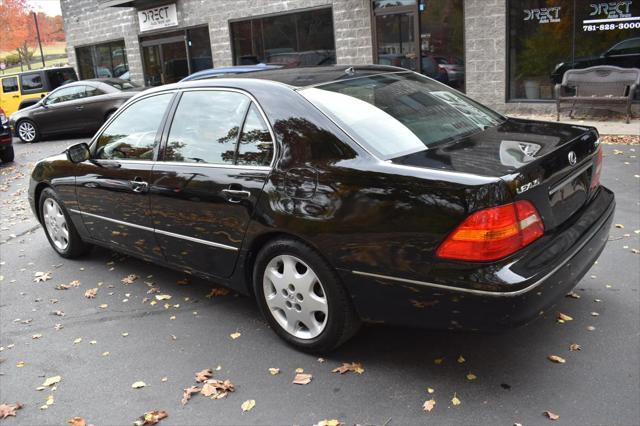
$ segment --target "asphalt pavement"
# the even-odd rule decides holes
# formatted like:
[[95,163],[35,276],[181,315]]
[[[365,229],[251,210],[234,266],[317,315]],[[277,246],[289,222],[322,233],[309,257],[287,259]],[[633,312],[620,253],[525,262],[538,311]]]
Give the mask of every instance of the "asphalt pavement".
[[[365,326],[350,342],[322,359],[295,351],[279,340],[263,321],[252,299],[231,294],[206,297],[217,284],[197,279],[185,280],[184,274],[99,248],[80,260],[66,260],[56,255],[27,206],[26,195],[29,171],[35,161],[80,140],[46,141],[29,145],[16,143],[16,163],[0,165],[0,404],[20,402],[25,406],[1,425],[62,425],[76,415],[95,425],[127,425],[150,410],[167,410],[168,416],[159,425],[264,424],[313,424],[325,419],[335,419],[347,425],[480,424],[634,425],[640,423],[640,300],[638,292],[640,277],[640,246],[640,146],[606,145],[602,183],[615,191],[617,198],[616,224],[604,253],[574,291],[580,298],[565,298],[533,323],[499,334],[450,332],[372,325]],[[195,393],[185,406],[180,404],[184,389],[196,384],[195,372],[211,368],[215,379],[229,379],[236,389],[217,401]],[[331,373],[344,362],[360,362],[365,372]],[[298,368],[314,376],[307,385],[291,384]],[[37,391],[47,378],[61,376],[59,383]],[[50,272],[51,279],[34,283],[36,272]],[[245,413],[240,407],[246,400],[255,400],[255,406]],[[560,311],[574,319],[561,324],[555,319]],[[424,402],[433,399],[436,403],[431,412],[423,411]],[[127,286],[120,280],[133,274],[140,277]],[[550,362],[550,354],[565,358],[565,364]],[[85,291],[97,288],[96,298],[85,298]],[[560,415],[556,422],[547,418],[545,410]],[[135,389],[131,385],[141,380],[146,386]],[[570,351],[571,344],[581,345],[580,351]],[[271,375],[268,368],[279,368],[279,374]]]

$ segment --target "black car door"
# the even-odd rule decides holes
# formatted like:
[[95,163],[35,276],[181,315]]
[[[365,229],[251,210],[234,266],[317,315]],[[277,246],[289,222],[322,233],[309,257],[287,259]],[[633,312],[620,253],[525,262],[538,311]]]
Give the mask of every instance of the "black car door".
[[120,250],[150,258],[162,259],[163,257],[155,242],[149,202],[149,179],[156,155],[164,116],[175,93],[165,92],[141,98],[122,109],[94,140],[91,147],[93,158],[78,165],[78,173],[76,179],[76,190],[79,207],[86,227],[92,238],[116,247]]
[[152,171],[150,197],[156,237],[169,263],[185,269],[192,269],[216,276],[226,277],[231,275],[249,222],[270,170],[274,147],[272,134],[260,109],[249,95],[237,90],[186,90],[179,100],[165,139],[160,159]]

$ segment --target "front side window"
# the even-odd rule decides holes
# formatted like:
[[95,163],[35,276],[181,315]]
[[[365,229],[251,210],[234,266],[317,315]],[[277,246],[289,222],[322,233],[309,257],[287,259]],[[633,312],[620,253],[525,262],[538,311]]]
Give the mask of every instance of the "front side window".
[[20,80],[22,91],[41,90],[43,87],[42,75],[39,72],[34,74],[26,74],[20,76]]
[[10,77],[2,79],[2,89],[3,93],[7,93],[14,92],[18,90],[18,82],[17,77]]
[[389,74],[354,78],[300,90],[302,95],[342,127],[358,142],[383,159],[387,160],[427,149],[432,144],[455,141],[500,123],[504,119],[498,114],[440,83],[411,72]]
[[152,160],[156,141],[156,136],[166,110],[172,98],[173,93],[166,93],[149,97],[131,104],[114,119],[98,138],[94,157],[98,159],[131,160]]
[[80,86],[65,87],[60,89],[53,92],[47,97],[45,101],[46,105],[51,105],[69,101],[73,100],[80,99],[86,96],[85,86],[78,85]]
[[234,160],[239,133],[250,102],[249,98],[239,93],[218,91],[195,91],[183,93],[177,108],[170,130],[164,155],[164,160],[169,161],[209,164],[234,164]]

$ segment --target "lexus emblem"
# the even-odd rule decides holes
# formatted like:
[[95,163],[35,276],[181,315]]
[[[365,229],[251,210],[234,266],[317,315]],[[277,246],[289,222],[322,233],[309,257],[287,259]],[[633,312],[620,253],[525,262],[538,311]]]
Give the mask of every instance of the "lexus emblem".
[[568,154],[568,160],[570,165],[573,166],[575,165],[577,161],[577,157],[574,151],[570,151]]

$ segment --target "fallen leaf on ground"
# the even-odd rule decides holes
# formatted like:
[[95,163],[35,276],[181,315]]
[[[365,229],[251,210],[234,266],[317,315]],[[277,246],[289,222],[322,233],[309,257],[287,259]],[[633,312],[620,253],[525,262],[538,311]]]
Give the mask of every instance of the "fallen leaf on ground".
[[130,334],[128,332],[125,332],[121,333],[122,337],[126,337]]
[[134,382],[131,386],[132,388],[137,389],[145,387],[147,385],[142,381],[136,381],[138,382]]
[[464,357],[461,355],[460,355],[457,360],[458,363],[464,363],[466,361]]
[[615,224],[615,228],[622,229],[624,229],[624,225],[622,224]]
[[67,420],[67,424],[71,426],[86,426],[86,421],[84,418],[76,416],[77,417],[73,417]]
[[210,292],[210,293],[205,296],[206,298],[210,298],[229,295],[230,291],[230,290],[226,288],[222,287],[218,288],[212,288]]
[[201,392],[201,387],[192,386],[191,387],[183,390],[183,396],[181,400],[181,404],[184,406],[190,399],[192,394]]
[[476,380],[477,378],[477,376],[476,375],[472,373],[468,373],[466,376],[467,380],[472,381]]
[[65,313],[63,311],[59,310],[52,312],[53,315],[60,316],[65,316]]
[[427,391],[429,394],[433,394],[435,391],[434,389],[429,387],[428,389],[427,387]]
[[341,426],[344,424],[339,421],[340,420],[334,419],[324,419],[315,424],[314,426]]
[[134,422],[134,426],[148,426],[155,425],[161,420],[168,417],[168,413],[163,410],[156,410],[147,412]]
[[443,364],[444,358],[437,358],[435,359],[434,360],[434,364],[439,365]]
[[560,416],[554,413],[549,411],[545,411],[544,414],[545,415],[551,420],[557,420],[561,417]]
[[563,364],[567,361],[565,359],[559,356],[555,355],[549,355],[548,358],[551,361],[555,363]]
[[21,403],[17,402],[14,404],[0,404],[0,418],[4,419],[7,417],[12,416],[16,417],[16,411],[22,408],[23,406]]
[[54,329],[58,331],[64,328],[64,326],[62,324],[58,323],[54,325]]
[[298,373],[303,373],[304,371],[304,369],[303,368],[299,368],[299,367],[295,369],[295,372]]
[[331,371],[335,373],[337,372],[341,374],[343,374],[350,371],[360,374],[364,373],[364,369],[360,363],[356,363],[355,362],[351,363],[343,363],[342,366],[336,368]]
[[243,402],[241,406],[242,411],[245,412],[249,411],[255,406],[256,402],[255,400],[248,400],[244,402]]
[[269,368],[268,370],[271,375],[276,375],[280,373],[280,369],[278,368]]
[[573,319],[572,317],[563,313],[558,313],[557,321],[561,323],[569,321],[572,321]]
[[239,332],[235,332],[230,334],[231,339],[235,340],[236,339],[240,337],[241,335],[241,333]]
[[97,294],[98,288],[94,288],[87,290],[84,295],[85,297],[90,299],[95,298]]
[[25,366],[26,364],[26,362],[24,361],[19,361],[16,363],[16,367],[21,368]]
[[52,273],[48,271],[49,272],[36,272],[34,276],[34,282],[44,282],[48,280],[52,279]]
[[73,343],[76,344],[80,343],[80,341],[81,343],[83,339],[80,337],[78,338],[76,338]]
[[594,331],[596,328],[593,326],[588,326],[585,328],[589,331]]
[[42,386],[47,387],[55,384],[60,382],[62,378],[58,375],[59,376],[54,376],[46,379],[42,385]]
[[601,315],[597,312],[591,312],[591,316],[598,316]]
[[456,393],[454,393],[454,395],[451,401],[454,406],[457,406],[461,404],[461,400],[458,398]]
[[205,369],[201,371],[196,373],[195,380],[198,382],[203,382],[208,379],[212,377],[213,373],[211,369]]
[[311,382],[312,378],[312,374],[302,373],[297,373],[295,377],[294,376],[293,384],[304,385],[305,385]]
[[163,294],[159,295],[155,295],[155,299],[159,301],[167,300],[171,299],[172,296],[167,294]]
[[436,403],[437,402],[433,399],[431,399],[426,401],[425,401],[423,405],[423,410],[429,412],[433,409]]
[[220,399],[226,397],[229,392],[234,392],[235,388],[234,384],[228,380],[208,379],[210,380],[205,381],[200,392],[203,396],[211,397],[211,399]]
[[134,274],[131,274],[121,279],[121,282],[126,285],[132,284],[139,278],[138,276]]
[[574,343],[572,344],[571,344],[569,348],[571,352],[572,351],[580,351],[581,349],[581,345]]
[[581,296],[578,294],[574,292],[567,293],[565,297],[576,299],[580,299]]
[[42,334],[38,334],[40,333],[32,335],[32,339],[37,340],[35,339],[40,339],[42,336]]
[[47,398],[46,403],[47,406],[53,405],[54,403],[54,399],[53,395],[49,395]]

